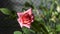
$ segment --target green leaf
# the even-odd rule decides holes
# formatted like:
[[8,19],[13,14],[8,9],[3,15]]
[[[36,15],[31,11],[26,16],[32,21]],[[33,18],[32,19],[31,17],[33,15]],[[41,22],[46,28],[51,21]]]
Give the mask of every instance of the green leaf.
[[3,14],[10,15],[11,15],[11,11],[9,9],[5,8],[0,8],[0,10]]
[[25,27],[22,28],[22,29],[25,34],[32,34],[33,33],[34,34],[34,31]]
[[58,25],[56,25],[56,31],[60,31],[60,24]]
[[28,28],[24,27],[22,29],[24,33],[29,33],[29,32]]
[[55,31],[49,26],[45,26],[47,31],[48,31],[49,34],[53,34]]
[[50,12],[52,12],[54,8],[55,0],[52,0],[53,3],[51,4],[50,8]]
[[50,30],[52,29],[48,26],[45,26],[48,32],[52,31]]
[[23,33],[19,31],[15,31],[14,34],[21,34]]

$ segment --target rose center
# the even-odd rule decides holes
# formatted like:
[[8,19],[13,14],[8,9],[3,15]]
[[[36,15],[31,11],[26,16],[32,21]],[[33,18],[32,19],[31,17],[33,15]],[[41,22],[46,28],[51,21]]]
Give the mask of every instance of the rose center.
[[22,18],[23,22],[24,24],[25,22],[25,24],[30,22],[31,20],[31,16],[29,14],[25,14],[25,16],[24,14]]

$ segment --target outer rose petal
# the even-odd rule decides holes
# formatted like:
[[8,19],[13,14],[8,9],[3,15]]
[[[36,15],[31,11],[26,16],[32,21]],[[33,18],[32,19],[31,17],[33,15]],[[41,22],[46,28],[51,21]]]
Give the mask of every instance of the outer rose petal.
[[32,24],[24,24],[22,25],[28,28],[30,28],[30,25]]
[[22,17],[20,16],[24,14],[21,12],[17,12],[18,17]]
[[32,9],[31,8],[26,11],[23,12],[25,13],[19,12],[17,12],[18,17],[19,17],[24,14],[27,13],[30,15],[32,14]]
[[22,29],[23,25],[24,26],[28,28],[30,28],[30,23],[24,24],[19,20],[21,19],[17,19],[17,20],[19,23]]
[[23,27],[23,24],[21,19],[19,17],[17,20],[20,26]]
[[19,17],[17,20],[19,23],[22,29],[23,25],[24,26],[28,28],[30,28],[30,23],[24,24],[23,23],[21,19]]
[[26,11],[24,11],[24,14],[27,13],[30,15],[32,14],[32,9],[31,8]]

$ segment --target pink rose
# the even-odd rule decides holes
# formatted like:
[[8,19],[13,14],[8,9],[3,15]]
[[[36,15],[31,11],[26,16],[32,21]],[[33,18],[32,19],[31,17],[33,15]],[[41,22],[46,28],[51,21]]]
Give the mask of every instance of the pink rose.
[[32,9],[31,8],[26,11],[22,12],[17,12],[18,18],[17,20],[21,27],[26,26],[24,27],[30,28],[31,24],[34,20],[34,17],[32,13]]

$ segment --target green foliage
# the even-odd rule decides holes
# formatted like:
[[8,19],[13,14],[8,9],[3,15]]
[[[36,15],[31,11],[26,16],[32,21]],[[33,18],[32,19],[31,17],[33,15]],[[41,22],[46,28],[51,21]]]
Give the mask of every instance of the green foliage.
[[34,7],[31,3],[27,2],[25,2],[24,6],[27,7],[29,7],[34,8]]
[[22,32],[18,31],[14,31],[14,34],[22,34]]
[[22,28],[24,34],[34,34],[36,32],[32,30],[25,27]]
[[3,14],[10,15],[12,14],[10,10],[6,8],[0,8],[0,10]]
[[60,24],[56,25],[56,31],[59,31],[60,33]]

